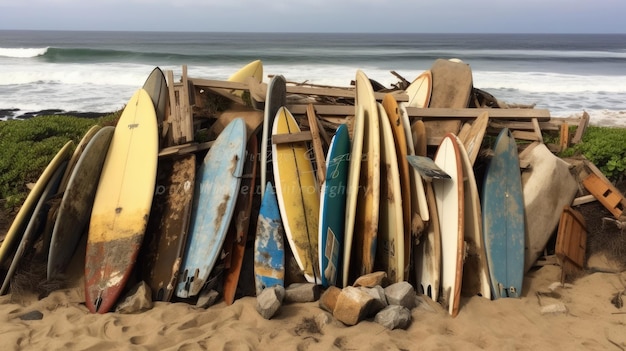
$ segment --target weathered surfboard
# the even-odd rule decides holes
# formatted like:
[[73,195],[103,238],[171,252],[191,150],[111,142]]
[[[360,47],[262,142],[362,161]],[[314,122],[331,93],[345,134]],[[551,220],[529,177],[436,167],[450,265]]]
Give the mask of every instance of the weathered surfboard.
[[58,210],[58,215],[52,233],[48,257],[47,275],[48,279],[60,278],[64,273],[88,224],[96,192],[103,166],[115,128],[110,126],[99,129],[86,146],[78,160],[70,176]]
[[272,132],[275,117],[279,109],[286,104],[286,79],[281,75],[275,75],[268,85],[267,89],[265,105],[260,152],[260,172],[261,196],[265,195],[264,194],[266,182],[268,181],[268,170],[267,166],[270,161],[268,161],[268,155],[271,155],[271,148],[268,149],[270,141],[270,136]]
[[491,281],[493,299],[504,297],[521,297],[524,271],[524,251],[525,241],[524,206],[517,148],[516,142],[508,128],[503,128],[495,141],[494,154],[486,169],[482,192],[482,208],[484,237]]
[[151,289],[153,301],[169,301],[173,294],[179,274],[182,258],[186,244],[195,185],[196,158],[193,153],[179,158],[162,158],[159,163],[157,171],[156,188],[151,212],[144,242],[141,271],[143,279]]
[[[310,157],[308,155],[308,148],[306,142],[295,142],[291,143],[272,144],[272,158],[277,197],[286,238],[289,243],[295,259],[308,282],[320,282],[318,250],[318,239],[320,200],[318,187]],[[276,114],[272,136],[299,133],[300,129],[293,116],[285,107],[281,107]]]
[[326,159],[326,176],[321,188],[319,244],[319,251],[321,280],[322,286],[336,285],[338,276],[340,274],[343,255],[343,247],[344,239],[348,168],[350,155],[350,143],[347,125],[343,124],[338,127],[331,141]]
[[259,295],[263,289],[279,285],[284,287],[285,267],[285,255],[283,227],[275,191],[270,181],[266,186],[266,191],[263,197],[257,221],[254,256],[254,270],[256,294]]
[[112,308],[133,271],[146,228],[153,198],[156,178],[158,146],[158,131],[155,109],[150,97],[145,90],[139,89],[132,97],[126,106],[116,126],[102,170],[91,213],[86,250],[85,269],[85,293],[86,305],[91,313],[106,313]]
[[245,123],[240,117],[232,121],[220,134],[206,155],[197,173],[193,206],[190,225],[189,236],[181,268],[181,277],[177,285],[176,292],[177,297],[185,298],[197,295],[206,283],[221,251],[228,228],[233,215],[236,196],[239,191],[243,169],[247,136]]

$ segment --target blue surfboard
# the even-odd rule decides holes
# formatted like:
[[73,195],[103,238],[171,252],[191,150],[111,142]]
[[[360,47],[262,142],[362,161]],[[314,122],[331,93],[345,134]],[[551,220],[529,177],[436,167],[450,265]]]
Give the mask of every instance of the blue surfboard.
[[524,205],[517,147],[515,140],[508,129],[504,128],[499,134],[495,142],[494,155],[486,168],[481,199],[484,237],[491,280],[492,295],[494,299],[502,297],[520,297],[522,290],[522,286],[524,270],[524,247],[525,241],[524,230]]
[[319,253],[321,282],[323,286],[336,285],[341,266],[343,248],[345,221],[345,209],[347,190],[347,181],[350,151],[350,141],[347,126],[343,123],[337,130],[331,141],[326,159],[326,179],[321,188],[319,242]]
[[226,126],[217,138],[205,157],[197,173],[194,201],[191,216],[189,235],[181,269],[181,277],[176,289],[176,296],[183,298],[197,295],[207,281],[220,253],[232,217],[243,170],[247,137],[245,122],[240,118],[236,118]]
[[267,182],[265,191],[260,208],[257,223],[254,257],[254,271],[256,294],[259,295],[263,289],[279,285],[284,286],[285,266],[284,241],[284,233],[277,200],[277,197],[271,182]]

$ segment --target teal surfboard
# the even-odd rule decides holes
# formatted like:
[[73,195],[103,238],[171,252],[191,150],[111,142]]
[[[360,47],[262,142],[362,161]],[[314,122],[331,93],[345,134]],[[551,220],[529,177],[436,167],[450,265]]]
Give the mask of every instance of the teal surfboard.
[[231,221],[243,171],[247,136],[245,122],[240,118],[236,118],[226,126],[217,138],[205,157],[197,173],[193,204],[187,244],[181,268],[181,278],[177,284],[176,293],[178,297],[185,298],[197,295],[206,283],[222,249],[227,230]]
[[279,285],[284,286],[285,265],[284,242],[284,232],[276,195],[271,182],[268,182],[262,200],[257,221],[254,256],[254,271],[256,294],[259,295],[263,289]]
[[524,206],[518,155],[515,140],[508,129],[504,128],[499,134],[495,142],[494,155],[486,169],[482,192],[482,209],[483,229],[491,283],[492,295],[494,299],[502,297],[521,297],[524,268]]
[[326,159],[326,179],[321,188],[319,242],[319,253],[321,280],[322,286],[336,285],[341,266],[341,260],[343,252],[343,248],[345,221],[345,209],[347,190],[347,180],[349,164],[350,148],[349,134],[346,125],[342,123],[337,130],[331,141]]

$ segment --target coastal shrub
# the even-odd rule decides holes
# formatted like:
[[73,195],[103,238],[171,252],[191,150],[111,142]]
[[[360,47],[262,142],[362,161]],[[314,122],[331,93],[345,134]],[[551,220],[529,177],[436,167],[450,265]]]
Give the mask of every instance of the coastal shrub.
[[583,155],[593,163],[612,181],[617,181],[623,179],[626,174],[626,129],[622,128],[607,127],[589,126],[584,135],[581,143],[575,145],[563,151],[560,156],[565,157],[569,157],[577,155]]
[[28,183],[35,183],[45,168],[56,154],[67,141],[72,140],[77,144],[82,138],[87,130],[95,124],[109,124],[117,118],[117,113],[109,116],[96,119],[80,118],[69,116],[39,116],[24,120],[12,120],[0,122],[0,199],[6,200],[5,206],[9,208],[16,206],[22,203],[28,192]]

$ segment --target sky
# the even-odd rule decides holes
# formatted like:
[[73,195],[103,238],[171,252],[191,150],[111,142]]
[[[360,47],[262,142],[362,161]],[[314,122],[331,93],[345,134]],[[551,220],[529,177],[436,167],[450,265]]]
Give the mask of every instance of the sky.
[[239,32],[332,32],[387,33],[626,33],[626,0],[263,0],[36,0],[0,0],[0,29],[65,30],[97,30]]

